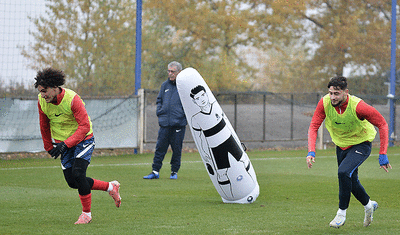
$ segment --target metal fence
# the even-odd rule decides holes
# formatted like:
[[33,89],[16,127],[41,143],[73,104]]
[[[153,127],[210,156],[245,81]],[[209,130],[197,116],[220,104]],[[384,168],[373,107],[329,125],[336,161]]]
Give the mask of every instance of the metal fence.
[[[249,149],[254,148],[307,147],[307,140],[308,128],[317,103],[323,94],[313,93],[294,94],[262,92],[219,92],[214,95],[236,131],[239,138]],[[120,98],[96,99],[84,98],[88,112],[91,116],[99,148],[137,148],[141,150],[154,150],[159,128],[156,113],[156,97],[159,91],[153,90],[141,90],[139,96]],[[0,152],[41,151],[43,150],[38,121],[37,100],[30,100],[14,98],[2,98],[0,104]],[[389,121],[389,108],[386,97],[380,96],[358,96],[373,106]],[[187,129],[184,141],[184,148],[196,148],[190,130]],[[319,128],[322,130],[321,147],[331,143],[331,138],[325,128]],[[400,121],[395,111],[396,122]],[[378,134],[375,140],[379,140]]]
[[[233,126],[240,140],[249,148],[276,148],[285,147],[294,148],[307,146],[308,129],[316,106],[319,100],[324,94],[318,93],[282,93],[260,92],[216,92],[214,95]],[[156,98],[159,91],[153,90],[145,90],[144,127],[144,149],[154,149],[157,138],[158,130],[158,120],[156,116]],[[376,108],[385,118],[389,123],[389,107],[387,104],[387,98],[383,96],[367,96],[357,95],[368,103]],[[191,148],[196,148],[193,139],[189,130],[187,128],[184,143],[184,147]],[[331,144],[331,139],[327,130],[323,127],[322,141],[324,145]],[[375,141],[379,141],[379,136],[378,134]]]

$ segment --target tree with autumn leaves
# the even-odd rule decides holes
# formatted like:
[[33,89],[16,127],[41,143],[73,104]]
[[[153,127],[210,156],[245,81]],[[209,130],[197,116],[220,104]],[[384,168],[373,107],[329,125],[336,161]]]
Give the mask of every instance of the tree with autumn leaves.
[[[179,61],[186,67],[194,67],[199,71],[213,91],[230,90],[265,90],[275,92],[293,92],[300,88],[305,92],[324,90],[327,81],[330,77],[350,71],[350,77],[354,75],[376,76],[386,71],[390,65],[390,21],[391,5],[387,1],[373,0],[307,0],[303,1],[283,0],[151,0],[143,2],[142,51],[142,88],[157,89],[166,78],[166,65],[173,60]],[[32,19],[38,30],[31,32],[36,41],[22,52],[30,60],[33,69],[51,65],[62,68],[71,77],[76,90],[96,95],[128,95],[134,91],[135,16],[136,3],[126,0],[47,0],[48,16]]]
[[30,32],[36,40],[27,47],[23,48],[23,55],[31,61],[31,67],[37,70],[44,67],[51,66],[62,69],[67,75],[68,86],[73,88],[80,94],[89,94],[93,96],[103,96],[131,94],[134,89],[134,71],[133,67],[135,54],[135,31],[134,27],[135,7],[130,0],[46,0],[46,15],[39,18],[31,18],[37,30]]
[[317,46],[310,65],[319,71],[320,76],[329,75],[343,75],[345,68],[351,70],[350,74],[353,76],[359,75],[361,70],[367,76],[373,75],[377,72],[385,72],[390,66],[390,41],[391,29],[390,25],[391,9],[391,5],[390,1],[371,0],[343,1],[319,1],[310,1],[309,6],[309,13],[302,16],[311,23],[311,36],[306,39]]

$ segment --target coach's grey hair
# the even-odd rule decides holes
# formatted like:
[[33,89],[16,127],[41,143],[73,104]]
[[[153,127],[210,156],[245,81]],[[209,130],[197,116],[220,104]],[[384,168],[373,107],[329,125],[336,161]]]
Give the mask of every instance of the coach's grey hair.
[[177,68],[179,72],[180,71],[182,70],[182,66],[181,63],[180,63],[176,61],[173,61],[168,64],[168,68],[173,66]]

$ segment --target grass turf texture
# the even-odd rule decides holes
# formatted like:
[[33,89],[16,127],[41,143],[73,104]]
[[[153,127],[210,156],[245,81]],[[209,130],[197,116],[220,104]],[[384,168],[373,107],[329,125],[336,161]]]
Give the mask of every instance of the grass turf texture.
[[373,200],[379,202],[379,208],[374,215],[374,220],[370,227],[363,228],[364,208],[353,196],[348,210],[346,224],[339,229],[330,228],[328,224],[335,216],[338,206],[337,164],[334,149],[317,151],[316,161],[312,169],[307,169],[304,150],[278,151],[250,151],[248,154],[255,169],[260,187],[260,195],[255,203],[243,205],[231,204],[223,204],[208,175],[198,153],[183,153],[182,166],[177,180],[169,180],[170,168],[169,164],[170,154],[166,156],[159,180],[143,180],[143,176],[151,172],[152,154],[116,156],[112,157],[94,157],[87,172],[88,176],[106,181],[117,180],[121,183],[121,191],[122,203],[121,208],[116,208],[112,199],[106,192],[92,190],[92,223],[85,225],[73,225],[82,211],[77,191],[69,188],[64,180],[59,160],[47,159],[0,160],[0,234],[400,234],[399,188],[400,174],[399,146],[388,149],[389,161],[394,168],[387,173],[380,169],[378,163],[378,149],[374,148],[371,156],[359,169],[360,180]]

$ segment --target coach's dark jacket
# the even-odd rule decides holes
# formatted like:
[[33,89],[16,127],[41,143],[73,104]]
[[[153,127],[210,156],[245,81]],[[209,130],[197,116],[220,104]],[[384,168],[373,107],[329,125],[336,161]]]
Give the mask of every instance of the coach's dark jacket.
[[175,82],[171,82],[169,79],[163,83],[159,92],[156,103],[157,105],[156,115],[158,116],[159,125],[164,127],[173,126],[187,126],[187,121],[185,115],[179,96]]

